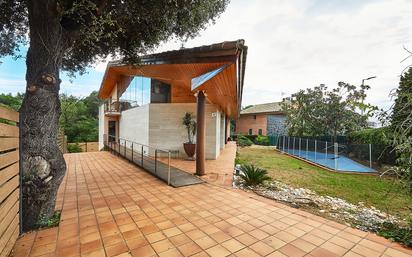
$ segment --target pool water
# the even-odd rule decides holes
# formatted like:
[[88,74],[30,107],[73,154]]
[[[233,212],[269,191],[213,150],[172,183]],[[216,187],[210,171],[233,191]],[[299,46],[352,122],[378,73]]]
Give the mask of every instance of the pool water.
[[307,160],[334,170],[342,171],[357,172],[366,172],[364,173],[376,172],[376,170],[359,163],[345,156],[339,155],[336,159],[334,154],[330,153],[324,153],[312,151],[308,151],[302,150],[300,151],[296,149],[295,150],[291,149],[283,149],[281,150],[287,153]]

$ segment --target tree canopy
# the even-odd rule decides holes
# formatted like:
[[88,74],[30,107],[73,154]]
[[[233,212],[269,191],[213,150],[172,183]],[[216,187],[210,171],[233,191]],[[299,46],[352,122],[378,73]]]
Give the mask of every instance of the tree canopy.
[[[123,57],[130,62],[138,62],[138,56],[154,49],[161,43],[173,38],[184,40],[195,37],[199,31],[205,28],[209,22],[213,22],[225,9],[229,0],[207,0],[185,1],[167,0],[145,1],[126,0],[122,1],[98,0],[60,0],[58,1],[47,1],[46,6],[41,6],[44,12],[49,12],[55,15],[59,23],[60,31],[55,43],[62,55],[61,68],[70,72],[85,72],[86,68],[97,61],[110,55]],[[41,5],[43,1],[11,0],[0,1],[0,56],[11,55],[18,55],[20,47],[28,43],[30,26],[35,26],[28,17],[35,5]]]
[[20,54],[19,47],[29,45],[26,57],[26,90],[20,110],[21,164],[23,175],[26,179],[22,185],[22,201],[23,231],[47,224],[47,219],[52,217],[58,188],[64,176],[66,168],[64,158],[57,145],[57,137],[61,108],[59,96],[60,84],[60,71],[63,70],[72,75],[83,72],[97,61],[110,55],[132,64],[138,64],[139,56],[154,49],[161,43],[171,39],[185,40],[195,36],[225,10],[229,0],[194,0],[190,1],[164,0],[149,1],[145,0],[123,0],[119,1],[107,0],[0,0],[0,57],[8,55],[16,56]]
[[359,87],[342,82],[339,82],[337,88],[328,89],[328,86],[322,85],[304,90],[301,90],[285,100],[282,107],[286,114],[286,123],[289,135],[302,136],[332,136],[335,138],[339,135],[344,135],[368,126],[368,118],[372,116],[377,107],[365,103],[366,91],[370,88],[366,84]]

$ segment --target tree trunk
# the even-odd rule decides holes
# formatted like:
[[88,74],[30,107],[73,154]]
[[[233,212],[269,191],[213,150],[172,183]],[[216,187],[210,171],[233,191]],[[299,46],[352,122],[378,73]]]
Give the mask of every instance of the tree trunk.
[[27,85],[26,92],[20,111],[21,156],[22,178],[22,202],[23,230],[25,231],[45,225],[54,212],[55,201],[58,188],[65,174],[66,166],[63,156],[57,145],[58,124],[61,110],[60,111],[59,91],[60,87],[59,70],[61,64],[63,48],[62,32],[56,8],[56,2],[48,0],[33,0],[28,3],[30,33],[30,46],[27,54],[26,63],[27,67],[26,78]]

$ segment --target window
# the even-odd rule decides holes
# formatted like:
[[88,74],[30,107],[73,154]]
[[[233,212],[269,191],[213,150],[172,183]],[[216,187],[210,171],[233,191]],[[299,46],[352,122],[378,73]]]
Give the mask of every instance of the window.
[[251,135],[252,135],[253,132],[252,129],[249,129],[249,130],[248,134]]
[[262,129],[258,129],[258,134],[261,135],[262,135]]
[[153,79],[151,81],[151,94],[150,99],[151,97],[151,103],[170,103],[171,101],[171,92],[170,85],[164,83],[160,81]]
[[256,121],[257,116],[255,115],[253,115],[253,116]]

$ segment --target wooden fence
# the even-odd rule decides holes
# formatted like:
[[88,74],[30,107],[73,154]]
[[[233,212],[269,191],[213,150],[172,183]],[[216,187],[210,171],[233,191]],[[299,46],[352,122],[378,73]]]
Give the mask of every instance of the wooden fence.
[[8,256],[14,245],[20,233],[20,221],[19,217],[20,201],[19,202],[20,194],[19,187],[20,183],[19,168],[19,127],[18,129],[19,116],[18,112],[12,111],[0,106],[0,257]]
[[81,142],[77,143],[68,143],[68,145],[75,145],[77,144],[80,148],[82,152],[94,152],[99,151],[99,142]]

